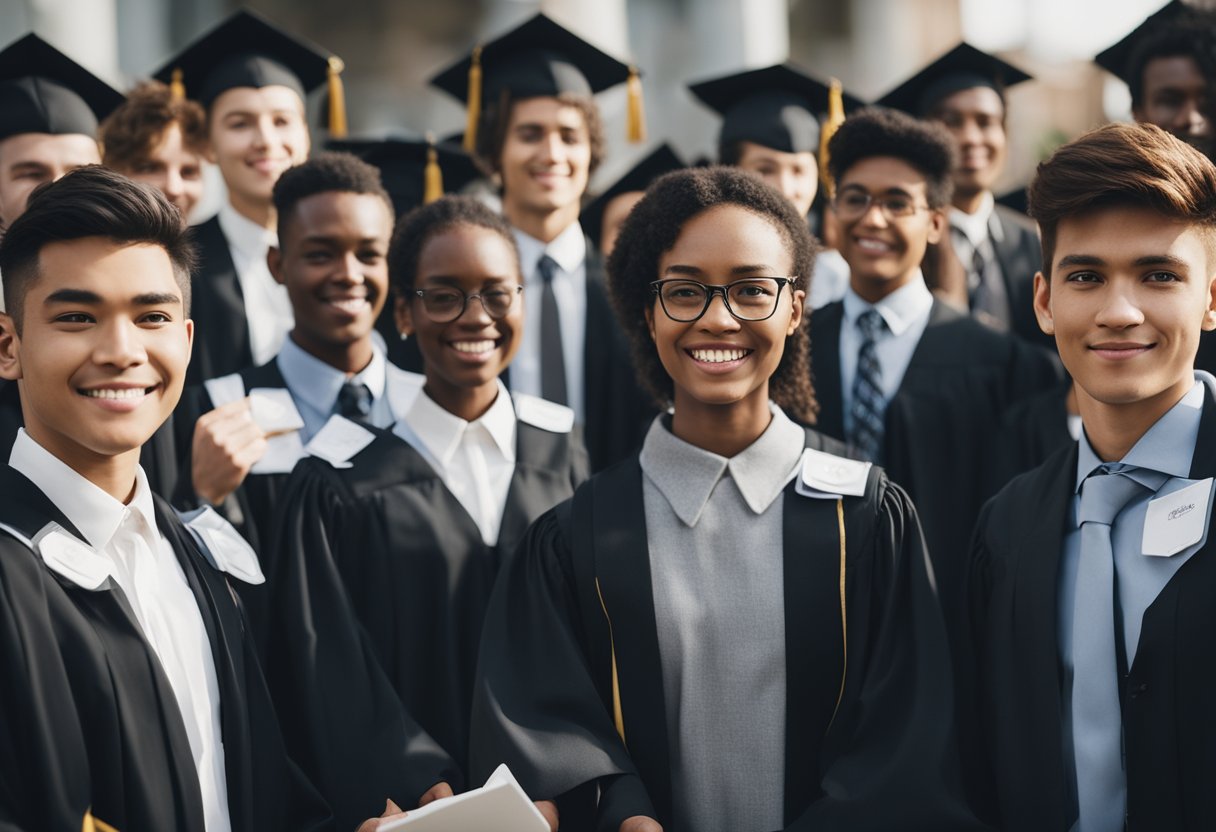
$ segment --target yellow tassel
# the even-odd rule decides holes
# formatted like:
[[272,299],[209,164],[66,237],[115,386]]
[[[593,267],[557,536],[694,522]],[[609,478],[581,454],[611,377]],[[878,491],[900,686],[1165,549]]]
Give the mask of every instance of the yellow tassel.
[[441,198],[444,194],[444,189],[441,170],[438,160],[437,150],[434,146],[432,137],[428,136],[429,145],[427,151],[427,159],[424,171],[424,187],[423,204],[429,204]]
[[172,72],[170,87],[171,99],[176,102],[185,100],[186,96],[186,92],[183,79],[183,71],[179,68],[175,68]]
[[328,60],[329,129],[329,133],[332,138],[345,138],[348,132],[346,107],[343,83],[341,77],[341,73],[344,69],[344,62],[336,56],[331,56]]
[[481,114],[482,78],[481,55],[481,45],[473,49],[468,77],[467,106],[467,119],[463,145],[464,149],[471,154],[476,153],[477,135],[477,129]]
[[643,101],[643,92],[639,74],[636,67],[630,66],[627,84],[627,138],[632,143],[639,143],[645,141],[646,137],[645,111]]
[[829,170],[829,156],[828,145],[830,140],[845,118],[841,83],[835,78],[830,78],[828,114],[821,131],[819,158],[820,178],[829,199],[833,197],[835,184],[832,179]]

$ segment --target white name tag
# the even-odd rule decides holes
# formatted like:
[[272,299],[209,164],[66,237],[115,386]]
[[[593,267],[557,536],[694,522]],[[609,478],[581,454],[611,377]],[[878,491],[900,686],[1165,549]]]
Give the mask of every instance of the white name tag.
[[1180,490],[1152,500],[1148,504],[1145,517],[1142,550],[1144,555],[1162,557],[1172,556],[1197,543],[1202,539],[1209,514],[1213,479],[1208,478]]
[[816,498],[833,499],[840,496],[860,496],[864,494],[872,463],[848,459],[808,448],[803,451],[800,475],[796,487],[796,492],[803,496]]
[[305,448],[306,452],[324,460],[334,467],[339,469],[352,467],[350,460],[362,450],[374,441],[376,435],[345,417],[335,415],[331,417]]

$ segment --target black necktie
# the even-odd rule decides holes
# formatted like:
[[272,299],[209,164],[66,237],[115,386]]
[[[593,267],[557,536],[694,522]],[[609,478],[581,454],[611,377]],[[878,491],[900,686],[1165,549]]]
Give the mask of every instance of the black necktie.
[[540,324],[541,394],[544,399],[566,405],[568,401],[564,356],[563,352],[559,310],[552,283],[558,267],[556,261],[547,254],[542,256],[538,264],[538,272],[543,282]]
[[338,394],[337,405],[338,414],[355,422],[367,423],[370,416],[372,407],[372,395],[370,390],[365,384],[348,381],[343,385]]

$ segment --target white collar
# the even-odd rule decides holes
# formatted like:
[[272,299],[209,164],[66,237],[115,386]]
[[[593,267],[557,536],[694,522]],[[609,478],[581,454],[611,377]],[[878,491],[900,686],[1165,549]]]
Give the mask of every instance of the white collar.
[[986,191],[983,195],[980,207],[975,213],[967,213],[955,207],[951,207],[949,214],[949,221],[952,227],[956,228],[964,234],[973,247],[978,247],[990,233],[990,221],[995,210],[995,201],[991,191]]
[[[320,413],[327,413],[332,410],[342,387],[348,380],[346,373],[313,356],[298,345],[289,335],[276,359],[276,363],[292,395],[298,397]],[[387,376],[387,362],[375,343],[373,343],[371,360],[365,368],[348,379],[351,383],[367,385],[374,400],[379,400],[384,394]]]
[[892,334],[898,336],[908,329],[912,324],[928,314],[933,304],[933,295],[925,284],[922,273],[918,270],[915,278],[876,303],[871,304],[860,297],[850,286],[846,291],[843,301],[843,311],[846,324],[852,325],[862,313],[871,308],[876,309],[883,318]]
[[586,257],[586,238],[578,221],[572,223],[548,244],[544,243],[516,228],[512,228],[519,249],[521,264],[526,282],[534,275],[541,257],[546,254],[553,258],[565,273],[572,274],[582,265]]
[[498,395],[489,409],[479,418],[473,422],[468,422],[442,408],[422,389],[414,398],[403,420],[431,454],[446,468],[450,463],[468,430],[479,425],[483,426],[507,461],[515,461],[515,448],[516,418],[510,394],[500,379],[498,383]]
[[261,226],[237,212],[230,202],[225,201],[218,212],[217,218],[221,229],[230,246],[246,257],[252,259],[264,259],[267,251],[270,247],[277,247],[278,243],[277,232]]

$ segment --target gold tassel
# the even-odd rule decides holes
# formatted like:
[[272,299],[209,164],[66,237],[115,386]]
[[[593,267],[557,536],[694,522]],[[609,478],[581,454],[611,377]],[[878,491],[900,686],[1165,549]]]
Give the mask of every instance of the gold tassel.
[[467,119],[463,145],[467,153],[474,154],[476,150],[478,125],[481,115],[482,78],[481,55],[482,46],[477,46],[473,49],[468,77],[467,104]]
[[345,138],[348,132],[346,107],[343,82],[340,75],[344,68],[344,62],[336,56],[331,56],[328,60],[329,129],[329,133],[332,138]]
[[434,140],[432,136],[428,135],[427,159],[424,171],[424,187],[423,204],[429,204],[441,198],[444,194],[444,189],[441,170],[438,160],[437,150],[434,146]]
[[627,84],[627,138],[630,143],[639,143],[645,141],[646,136],[645,111],[643,101],[643,92],[639,74],[636,67],[630,66]]
[[835,78],[831,78],[829,88],[829,99],[827,119],[822,127],[821,133],[819,155],[820,178],[825,190],[826,196],[830,199],[834,197],[834,184],[829,171],[829,156],[828,145],[830,140],[845,118],[841,83]]
[[179,68],[175,68],[172,72],[170,87],[171,99],[176,102],[185,100],[186,96],[186,92],[183,79],[183,71]]

